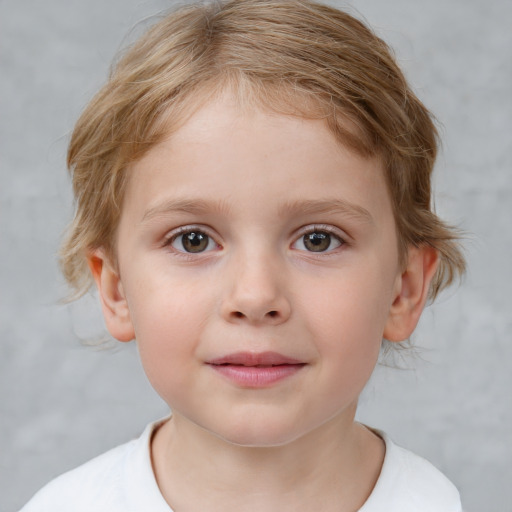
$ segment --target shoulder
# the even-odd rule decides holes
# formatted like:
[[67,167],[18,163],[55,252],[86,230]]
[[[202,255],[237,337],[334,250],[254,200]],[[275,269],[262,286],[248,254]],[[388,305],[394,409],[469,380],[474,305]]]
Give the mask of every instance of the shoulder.
[[20,512],[62,512],[72,510],[76,512],[91,512],[109,512],[139,510],[136,504],[140,501],[145,503],[154,501],[156,504],[154,510],[168,512],[170,509],[164,505],[152,472],[149,445],[149,441],[156,424],[150,424],[139,438],[119,446],[60,476],[44,487],[22,508]]
[[374,490],[359,512],[372,512],[393,510],[395,512],[462,512],[459,493],[454,485],[437,469],[425,459],[397,445],[385,434],[381,432],[376,432],[384,439],[386,446],[386,453],[382,470]]
[[119,484],[122,479],[121,474],[126,461],[134,448],[135,440],[113,449],[95,458],[79,467],[60,476],[52,481],[40,490],[20,512],[30,512],[63,511],[67,508],[78,511],[87,510],[104,511],[103,505],[110,507],[116,495],[120,495]]

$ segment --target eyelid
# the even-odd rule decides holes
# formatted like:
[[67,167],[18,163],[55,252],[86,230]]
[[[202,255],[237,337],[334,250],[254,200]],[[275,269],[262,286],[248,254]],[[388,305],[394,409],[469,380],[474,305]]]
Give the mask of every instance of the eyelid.
[[295,239],[297,239],[304,235],[308,233],[319,231],[322,232],[326,232],[336,237],[345,244],[349,238],[348,234],[346,232],[335,226],[327,224],[310,224],[300,228],[295,235]]

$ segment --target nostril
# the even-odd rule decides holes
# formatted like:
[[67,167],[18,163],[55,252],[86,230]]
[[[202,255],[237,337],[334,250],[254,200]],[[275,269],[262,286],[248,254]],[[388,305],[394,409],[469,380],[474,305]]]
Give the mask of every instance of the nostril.
[[231,319],[235,319],[242,320],[246,319],[249,320],[254,320],[258,321],[266,319],[269,320],[269,319],[276,320],[281,318],[282,314],[279,310],[271,310],[266,312],[262,318],[258,315],[246,314],[242,311],[232,310],[230,314]]

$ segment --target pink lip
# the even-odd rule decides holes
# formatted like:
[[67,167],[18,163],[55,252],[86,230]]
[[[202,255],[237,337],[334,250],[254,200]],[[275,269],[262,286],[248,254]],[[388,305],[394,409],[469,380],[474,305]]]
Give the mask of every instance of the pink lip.
[[208,361],[207,364],[213,369],[236,384],[243,387],[258,388],[267,387],[281,380],[293,375],[305,366],[306,363],[292,358],[287,357],[275,352],[252,353],[246,352],[238,352]]

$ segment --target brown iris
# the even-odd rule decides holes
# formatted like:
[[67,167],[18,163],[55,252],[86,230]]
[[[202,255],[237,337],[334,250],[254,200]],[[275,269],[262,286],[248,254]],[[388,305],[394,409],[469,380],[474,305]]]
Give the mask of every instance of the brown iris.
[[331,241],[331,235],[328,233],[319,231],[306,234],[303,238],[304,245],[307,250],[314,252],[321,252],[325,251],[330,247]]
[[204,233],[192,231],[182,235],[182,243],[183,247],[187,252],[192,253],[198,253],[203,251],[207,248],[209,241],[209,237]]

